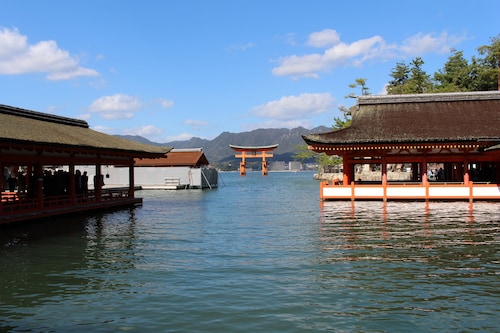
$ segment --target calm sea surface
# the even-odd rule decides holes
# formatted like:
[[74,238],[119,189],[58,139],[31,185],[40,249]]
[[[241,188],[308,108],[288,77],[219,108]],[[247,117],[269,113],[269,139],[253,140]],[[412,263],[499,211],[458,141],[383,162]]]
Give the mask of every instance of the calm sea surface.
[[242,178],[236,173],[221,173],[220,188],[213,190],[141,191],[136,195],[145,198],[142,207],[88,216],[80,216],[0,230],[0,332],[374,332],[500,332],[500,203],[389,203],[385,206],[380,202],[319,202],[319,184],[312,179],[312,173],[271,173],[267,178],[253,172]]

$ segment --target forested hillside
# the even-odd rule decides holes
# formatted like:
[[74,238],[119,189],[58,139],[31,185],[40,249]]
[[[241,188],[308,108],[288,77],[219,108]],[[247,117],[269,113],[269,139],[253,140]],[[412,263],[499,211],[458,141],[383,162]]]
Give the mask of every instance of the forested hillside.
[[290,129],[283,128],[279,129],[259,129],[247,132],[236,133],[224,132],[212,140],[208,140],[194,137],[189,140],[183,141],[177,141],[162,143],[156,143],[139,136],[119,136],[127,139],[140,142],[154,145],[169,146],[176,148],[203,148],[209,162],[213,165],[233,164],[239,162],[234,157],[234,152],[228,145],[255,146],[262,146],[266,145],[279,144],[279,146],[274,152],[274,156],[273,160],[280,161],[293,161],[292,155],[296,152],[295,146],[305,144],[301,135],[313,133],[330,131],[330,127],[320,126],[311,130],[301,127]]

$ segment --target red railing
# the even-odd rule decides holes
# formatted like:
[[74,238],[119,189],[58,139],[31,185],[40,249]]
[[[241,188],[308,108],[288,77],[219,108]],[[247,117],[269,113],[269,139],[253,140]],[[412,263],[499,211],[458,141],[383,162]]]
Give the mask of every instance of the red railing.
[[357,184],[354,182],[348,185],[335,185],[326,181],[320,183],[320,199],[325,200],[424,200],[500,200],[500,184],[480,183],[469,182],[468,184],[462,183],[408,183],[400,182],[396,183],[374,184]]
[[100,205],[104,207],[117,205],[131,201],[128,188],[115,188],[113,189],[103,189],[101,193],[100,200],[94,191],[89,191],[88,193],[75,195],[74,201],[70,195],[44,196],[41,199],[29,197],[26,194],[17,192],[1,192],[0,201],[0,218],[6,218],[17,215],[26,215],[32,213],[43,213],[53,211],[55,216],[58,211],[62,213],[65,211],[75,211],[99,208]]

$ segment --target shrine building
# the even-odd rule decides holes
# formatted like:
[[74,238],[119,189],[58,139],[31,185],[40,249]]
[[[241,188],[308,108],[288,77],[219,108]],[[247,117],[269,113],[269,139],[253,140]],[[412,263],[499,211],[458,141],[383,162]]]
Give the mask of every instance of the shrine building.
[[[304,135],[303,139],[313,151],[341,157],[343,162],[343,178],[330,182],[322,182],[320,186],[320,200],[469,200],[500,200],[500,91],[481,92],[422,94],[409,95],[361,96],[357,98],[357,103],[352,112],[352,123],[349,127],[324,133]],[[374,170],[379,170],[379,178],[375,180],[354,179],[355,171],[359,166],[368,164]],[[407,180],[391,179],[388,170],[403,167],[409,175]]]
[[[32,111],[0,104],[0,164],[2,171],[0,179],[0,224],[108,208],[141,204],[143,199],[134,197],[134,158],[161,158],[172,148],[146,145],[91,130],[85,121]],[[117,188],[106,186],[102,166],[128,166],[128,186]],[[89,177],[82,167],[93,166],[93,177]]]

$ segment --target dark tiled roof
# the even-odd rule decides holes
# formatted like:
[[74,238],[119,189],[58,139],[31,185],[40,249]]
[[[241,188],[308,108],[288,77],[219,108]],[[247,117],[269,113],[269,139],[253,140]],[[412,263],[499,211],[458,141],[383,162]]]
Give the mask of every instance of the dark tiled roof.
[[66,147],[70,148],[87,149],[93,152],[100,151],[112,151],[132,155],[164,154],[172,148],[147,145],[127,140],[95,131],[89,128],[85,121],[63,117],[22,109],[4,105],[0,105],[0,142],[7,143],[38,145],[45,147],[55,146],[59,148]]
[[351,126],[340,130],[303,136],[304,140],[311,145],[340,145],[380,143],[413,143],[463,141],[493,141],[500,140],[500,92],[428,94],[410,95],[368,96],[359,97],[357,107],[353,114]]
[[204,154],[201,150],[191,151],[174,151],[169,152],[165,157],[156,159],[135,159],[135,167],[172,167],[183,166],[196,167],[205,166],[209,164],[209,163]]

